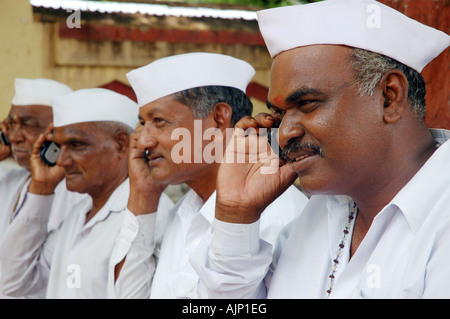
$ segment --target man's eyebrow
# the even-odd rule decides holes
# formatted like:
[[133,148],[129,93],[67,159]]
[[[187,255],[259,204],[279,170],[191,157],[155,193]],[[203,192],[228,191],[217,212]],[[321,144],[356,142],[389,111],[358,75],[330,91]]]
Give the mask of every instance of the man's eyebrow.
[[152,118],[153,117],[155,113],[159,113],[163,111],[163,108],[159,106],[157,106],[148,110],[144,113],[141,115],[143,116],[139,115],[139,116],[140,119],[144,120],[144,117]]
[[29,116],[25,116],[23,117],[19,117],[21,121],[39,121],[35,118],[37,117]]
[[323,95],[325,94],[321,91],[320,90],[306,87],[303,87],[298,89],[289,95],[286,99],[287,102],[292,102],[297,100],[302,97],[309,95],[317,96],[319,95]]
[[8,121],[14,121],[15,117],[17,119],[21,122],[28,121],[37,121],[36,117],[31,116],[27,115],[18,115],[13,117],[9,116],[7,118]]
[[[301,87],[289,95],[285,100],[287,102],[293,102],[305,96],[323,96],[325,93],[317,89],[310,88],[306,87]],[[281,110],[280,108],[274,105],[270,102],[267,99],[266,104],[266,105],[269,110]]]
[[266,105],[269,110],[279,110],[279,108],[272,104],[267,100],[266,101]]

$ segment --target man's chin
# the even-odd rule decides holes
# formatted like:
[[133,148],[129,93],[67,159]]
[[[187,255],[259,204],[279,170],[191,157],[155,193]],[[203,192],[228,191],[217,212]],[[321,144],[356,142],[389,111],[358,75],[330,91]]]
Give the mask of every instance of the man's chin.
[[78,174],[71,174],[65,176],[66,182],[66,188],[70,191],[72,192],[85,193],[85,186],[83,182],[81,180],[81,176]]
[[167,171],[159,169],[152,168],[151,170],[151,174],[153,181],[160,184],[169,185],[175,185],[184,183],[183,177],[179,176],[175,174],[169,174]]
[[22,167],[29,171],[30,171],[30,163],[29,156],[16,155],[13,157],[17,164]]
[[23,163],[23,164],[19,162],[18,161],[18,165],[23,168],[27,170],[27,171],[31,171],[31,168],[29,163]]

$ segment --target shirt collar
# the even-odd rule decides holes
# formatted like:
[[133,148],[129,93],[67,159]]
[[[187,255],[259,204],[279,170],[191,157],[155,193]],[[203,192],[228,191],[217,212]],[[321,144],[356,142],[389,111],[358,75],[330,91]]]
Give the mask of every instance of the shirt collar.
[[432,134],[434,140],[441,145],[450,140],[450,130],[442,129],[430,129],[430,133]]
[[450,131],[438,129],[430,129],[433,138],[441,145],[416,174],[400,191],[393,199],[390,204],[396,205],[403,213],[409,224],[413,232],[417,233],[435,202],[439,199],[443,192],[447,190],[450,184],[450,170],[447,169],[450,162]]
[[[93,226],[97,223],[104,220],[109,216],[111,212],[119,212],[126,208],[128,202],[129,192],[129,180],[128,178],[118,186],[111,195],[106,203],[89,222],[85,225],[85,229]],[[82,212],[85,214],[87,212]]]
[[209,223],[212,224],[215,216],[216,193],[216,192],[217,191],[214,191],[202,207],[200,211],[200,212]]
[[349,206],[349,203],[353,201],[351,197],[346,195],[329,195],[331,196],[326,196],[326,200],[325,205],[326,203],[327,210],[330,215],[333,215],[336,207],[345,206]]
[[179,202],[180,203],[179,208],[178,210],[177,208],[177,214],[182,218],[188,218],[192,215],[199,211],[201,207],[203,204],[203,202],[196,192],[191,189],[187,192]]
[[[440,146],[416,174],[400,191],[382,211],[392,205],[397,206],[404,215],[412,231],[415,233],[419,230],[434,203],[438,200],[441,195],[450,185],[450,170],[445,168],[449,166],[450,160],[450,131],[442,129],[430,129],[433,138]],[[347,207],[352,200],[351,198],[345,195],[335,195],[333,196],[327,196],[326,202],[327,210],[331,217],[340,214],[342,210],[335,209],[339,207]]]
[[216,192],[214,191],[212,195],[209,197],[205,203],[203,203],[203,200],[199,197],[197,193],[191,189],[184,197],[182,204],[177,211],[177,214],[181,217],[186,217],[190,214],[195,214],[199,213],[212,225],[215,214],[215,206]]

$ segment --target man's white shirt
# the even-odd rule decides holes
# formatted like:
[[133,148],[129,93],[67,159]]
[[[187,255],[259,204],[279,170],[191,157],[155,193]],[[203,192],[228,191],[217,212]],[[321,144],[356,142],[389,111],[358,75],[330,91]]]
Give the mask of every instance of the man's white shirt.
[[[86,215],[92,208],[92,200],[89,196],[73,207],[67,217],[58,229],[48,232],[47,227],[49,214],[55,195],[45,196],[27,194],[27,199],[11,225],[0,247],[0,255],[3,265],[2,288],[8,292],[18,296],[46,291],[46,298],[106,298],[108,281],[114,279],[114,269],[110,262],[112,251],[116,244],[116,240],[126,216],[121,213],[127,204],[129,195],[129,182],[127,178],[113,193],[108,201],[96,215],[86,223]],[[170,210],[174,204],[166,195],[162,194],[158,208]]]
[[[331,298],[450,298],[450,184],[450,131],[440,130],[431,130],[435,140],[441,145],[427,162],[382,211],[377,215],[364,239],[355,254],[349,259],[349,244],[339,259]],[[258,240],[259,221],[249,225],[230,224],[215,220],[215,232],[210,246],[204,246],[195,253],[192,262],[202,281],[205,293],[212,298],[326,298],[332,267],[352,202],[347,196],[312,196],[303,213],[285,229],[279,239],[273,256],[266,242]]]
[[[18,166],[9,165],[7,166],[0,163],[0,199],[2,203],[2,208],[0,218],[0,243],[7,231],[10,224],[24,204],[27,198],[27,192],[30,181],[30,173],[25,169]],[[80,201],[87,197],[87,195],[68,191],[64,179],[57,187],[55,191],[54,201],[53,201],[47,227],[49,231],[58,228],[61,223],[66,217],[71,208]],[[2,293],[0,288],[0,299],[8,298],[12,298]],[[33,298],[39,297],[39,295],[25,296]],[[0,270],[1,272],[1,263]]]
[[[116,262],[121,261],[126,255],[126,260],[116,284],[110,287],[110,297],[117,298],[128,298],[132,297],[147,298],[199,298],[198,289],[198,276],[192,267],[190,261],[191,254],[200,246],[210,242],[215,210],[216,193],[214,192],[204,204],[200,197],[191,189],[179,202],[167,216],[140,216],[133,218],[132,212],[127,212],[129,217],[128,224],[124,226],[123,236],[120,240],[121,244],[119,248],[115,250]],[[280,231],[299,214],[309,199],[295,187],[293,185],[265,210],[261,218],[261,236],[269,242],[274,243]],[[148,231],[141,231],[144,227]],[[140,289],[140,293],[136,292]]]

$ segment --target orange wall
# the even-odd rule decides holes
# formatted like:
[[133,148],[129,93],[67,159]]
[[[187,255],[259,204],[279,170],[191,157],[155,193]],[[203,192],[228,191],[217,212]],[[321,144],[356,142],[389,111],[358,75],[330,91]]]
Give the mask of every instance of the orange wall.
[[[426,83],[427,90],[426,101],[427,105],[426,122],[429,127],[450,129],[450,78],[449,65],[450,49],[448,49],[427,65],[422,73]],[[381,2],[395,9],[420,22],[450,34],[450,1],[446,0],[378,0]]]

